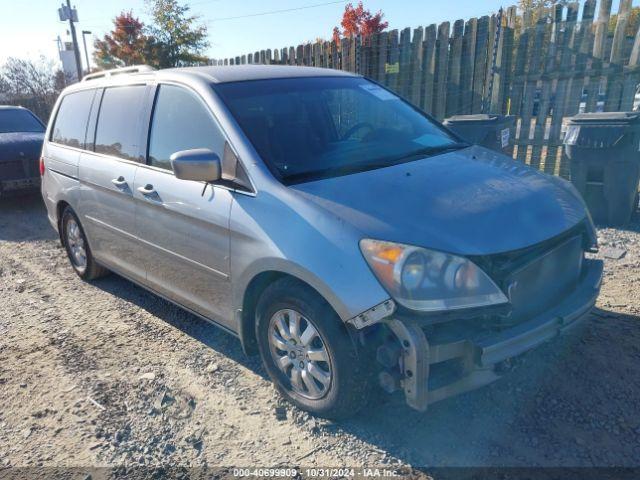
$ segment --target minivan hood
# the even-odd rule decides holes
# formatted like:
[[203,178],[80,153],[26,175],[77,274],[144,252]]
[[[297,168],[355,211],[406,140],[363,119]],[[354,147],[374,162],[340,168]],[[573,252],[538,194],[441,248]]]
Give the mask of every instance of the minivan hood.
[[358,229],[364,237],[415,245],[461,255],[485,255],[516,250],[547,240],[569,229],[585,219],[587,214],[581,197],[569,183],[559,178],[545,175],[503,155],[475,146],[462,150],[389,167],[295,185],[290,187],[307,199]]

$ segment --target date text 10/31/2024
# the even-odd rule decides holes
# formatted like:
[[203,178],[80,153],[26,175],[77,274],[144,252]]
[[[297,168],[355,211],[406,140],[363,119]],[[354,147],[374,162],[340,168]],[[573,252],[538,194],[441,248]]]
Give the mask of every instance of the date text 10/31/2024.
[[381,468],[235,468],[233,471],[233,477],[254,477],[293,478],[301,476],[305,478],[392,478],[402,476],[402,472],[393,469]]

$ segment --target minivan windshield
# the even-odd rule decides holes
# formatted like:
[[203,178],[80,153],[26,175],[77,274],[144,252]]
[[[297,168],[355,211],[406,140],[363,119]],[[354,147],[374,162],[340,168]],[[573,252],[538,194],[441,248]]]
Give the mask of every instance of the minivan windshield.
[[307,77],[222,83],[213,86],[228,107],[251,142],[272,172],[287,184],[303,182],[385,167],[465,147],[432,120],[393,93],[361,77]]
[[14,108],[8,109],[0,109],[0,133],[27,132],[32,133],[41,133],[45,131],[44,127],[34,115],[27,110]]

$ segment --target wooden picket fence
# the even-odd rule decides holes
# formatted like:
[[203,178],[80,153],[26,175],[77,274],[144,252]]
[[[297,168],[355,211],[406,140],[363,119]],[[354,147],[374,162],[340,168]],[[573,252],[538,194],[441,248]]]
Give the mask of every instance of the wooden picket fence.
[[563,154],[562,144],[566,119],[579,112],[631,110],[640,78],[640,31],[630,32],[629,21],[633,0],[621,0],[614,31],[610,32],[612,0],[588,0],[539,9],[535,14],[520,15],[515,6],[489,16],[422,27],[388,31],[365,38],[344,38],[339,41],[321,41],[280,49],[267,49],[232,58],[211,61],[213,65],[272,64],[300,65],[340,69],[361,74],[386,86],[440,120],[458,114],[492,113],[516,115],[514,158],[546,171],[568,177],[568,164]]

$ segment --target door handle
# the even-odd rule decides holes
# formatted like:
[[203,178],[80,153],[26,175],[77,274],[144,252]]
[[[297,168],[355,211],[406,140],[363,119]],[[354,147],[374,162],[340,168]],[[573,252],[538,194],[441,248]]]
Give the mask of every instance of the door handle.
[[123,188],[127,186],[127,183],[124,177],[123,176],[119,176],[117,179],[113,179],[111,180],[112,184],[119,188]]
[[146,196],[156,193],[155,189],[154,189],[153,185],[149,184],[148,184],[143,187],[142,186],[137,189],[140,193]]

